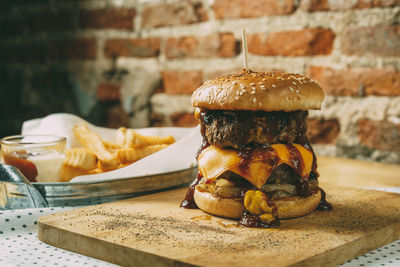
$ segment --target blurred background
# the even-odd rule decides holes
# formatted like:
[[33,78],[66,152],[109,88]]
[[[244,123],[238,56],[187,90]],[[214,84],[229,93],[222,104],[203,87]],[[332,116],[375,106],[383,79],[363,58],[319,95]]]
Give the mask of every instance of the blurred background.
[[249,67],[257,71],[280,71],[302,73],[319,81],[327,95],[322,111],[309,112],[309,136],[319,154],[395,163],[400,162],[400,0],[195,0],[191,1],[173,0],[94,0],[90,1],[68,0],[17,0],[0,2],[0,137],[19,133],[24,120],[41,117],[58,112],[66,112],[78,115],[95,124],[108,127],[187,126],[197,125],[190,102],[191,94],[204,80],[239,71],[243,67],[241,49],[241,29],[245,28],[248,34]]

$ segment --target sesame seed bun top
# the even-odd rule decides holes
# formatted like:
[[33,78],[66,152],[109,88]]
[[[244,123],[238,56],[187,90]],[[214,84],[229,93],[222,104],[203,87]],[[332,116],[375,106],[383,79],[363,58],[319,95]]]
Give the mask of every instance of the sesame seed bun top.
[[292,111],[299,110],[320,109],[324,98],[324,94],[322,89],[317,82],[300,74],[255,72],[243,70],[241,73],[220,77],[206,82],[195,91],[192,96],[192,106],[201,108],[227,110],[248,110],[279,111]]

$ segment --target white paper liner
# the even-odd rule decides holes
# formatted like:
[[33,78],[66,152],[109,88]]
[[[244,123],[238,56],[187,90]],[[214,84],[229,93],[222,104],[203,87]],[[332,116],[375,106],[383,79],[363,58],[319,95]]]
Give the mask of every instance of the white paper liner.
[[[146,175],[152,175],[181,170],[196,166],[196,162],[195,155],[200,146],[202,141],[199,126],[191,128],[175,127],[159,127],[135,129],[138,133],[145,135],[167,136],[172,135],[177,141],[173,144],[162,150],[140,160],[128,166],[115,170],[103,173],[75,177],[69,182],[79,182],[88,181],[93,182],[136,177]],[[95,126],[77,116],[70,114],[60,113],[50,115],[46,117],[39,119],[30,120],[23,123],[22,132],[23,135],[34,134],[41,134],[62,136],[67,138],[67,148],[78,147],[79,143],[75,139],[73,132],[73,128],[77,123],[86,122],[91,131],[98,133],[104,140],[115,140],[116,130],[113,129]]]

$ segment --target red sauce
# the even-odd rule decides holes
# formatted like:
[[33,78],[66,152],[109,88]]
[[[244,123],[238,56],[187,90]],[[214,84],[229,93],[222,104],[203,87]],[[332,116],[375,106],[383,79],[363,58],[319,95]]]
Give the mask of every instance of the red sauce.
[[7,164],[17,167],[28,180],[32,182],[36,182],[36,178],[38,174],[36,166],[30,161],[26,159],[29,155],[24,151],[15,151],[17,152],[7,153],[2,152],[4,161]]
[[186,208],[189,209],[194,209],[198,208],[194,200],[194,193],[196,185],[199,183],[202,177],[202,176],[199,172],[196,178],[190,185],[186,193],[184,200],[181,202],[180,207]]

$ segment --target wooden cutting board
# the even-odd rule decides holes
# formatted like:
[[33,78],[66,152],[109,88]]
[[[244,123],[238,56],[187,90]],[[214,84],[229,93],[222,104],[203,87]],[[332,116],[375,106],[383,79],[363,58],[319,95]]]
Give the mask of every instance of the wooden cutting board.
[[280,229],[257,229],[238,227],[235,221],[210,216],[199,210],[188,210],[178,207],[185,193],[185,188],[148,195],[122,201],[82,208],[39,218],[39,239],[46,243],[65,249],[121,265],[147,266],[194,265],[223,266],[238,265],[254,266],[321,265],[327,266],[341,263],[400,238],[400,194],[386,193],[324,184],[328,200],[334,207],[334,211],[317,211],[305,217],[283,221]]
[[387,164],[341,158],[325,157],[318,157],[318,170],[320,174],[320,181],[327,183],[338,185],[356,187],[400,187],[400,165]]

